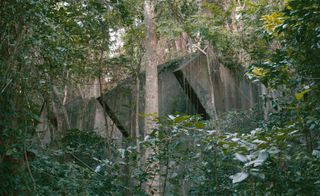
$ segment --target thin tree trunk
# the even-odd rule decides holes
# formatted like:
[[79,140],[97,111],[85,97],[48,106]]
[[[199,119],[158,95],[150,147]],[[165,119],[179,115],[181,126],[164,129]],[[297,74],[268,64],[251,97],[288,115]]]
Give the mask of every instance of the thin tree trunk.
[[82,90],[80,85],[78,84],[77,83],[76,87],[82,99],[84,99],[84,94]]
[[[66,84],[65,83],[64,92],[63,105],[65,105],[67,101],[68,93],[68,85]],[[69,71],[67,71],[66,76],[67,79],[69,76]]]
[[[65,121],[66,127],[66,129],[70,129],[71,127],[68,115],[66,109],[59,99],[58,90],[53,84],[52,87],[52,95],[54,106],[54,107],[56,110],[56,114],[58,117],[61,113],[63,117],[63,121]],[[60,126],[59,131],[62,131],[64,128],[62,124],[61,127]]]
[[[211,98],[210,102],[212,106],[212,116],[214,120],[217,120],[217,113],[215,99],[215,95],[213,83],[213,80],[211,66],[212,64],[210,63],[216,63],[212,61],[217,60],[215,59],[210,58],[209,54],[210,55],[214,55],[212,50],[209,45],[209,42],[208,44],[206,56],[207,60],[207,67],[209,80],[210,88],[209,87],[210,91]],[[212,51],[209,51],[210,50]]]
[[139,74],[141,70],[141,66],[142,56],[140,56],[139,60],[137,63],[137,67],[135,68],[132,67],[136,80],[136,86],[135,95],[136,93],[135,102],[135,112],[134,116],[135,122],[135,126],[134,131],[135,129],[135,134],[137,149],[138,156],[137,159],[138,160],[137,165],[139,168],[141,165],[141,152],[139,140],[140,140],[140,126],[139,122],[140,106],[140,81]]
[[[108,117],[106,113],[105,104],[103,100],[103,92],[102,79],[102,75],[103,71],[101,67],[99,74],[98,83],[99,81],[99,87],[100,97],[102,98],[102,102],[103,114],[105,121],[106,134],[107,150],[108,157],[111,158],[112,156],[112,142],[113,132],[109,132],[108,127]],[[103,46],[105,43],[107,38],[105,36],[102,41],[102,44],[100,49],[100,53],[98,61],[100,66],[102,65],[103,61],[105,48]],[[103,27],[102,27],[103,29],[105,28]]]
[[58,96],[58,91],[56,87],[54,85],[53,88],[53,92],[57,102],[57,104],[63,115],[64,119],[66,122],[67,129],[71,129],[69,128],[71,127],[68,115],[66,109],[60,101],[59,97]]
[[140,113],[139,109],[140,89],[140,81],[139,76],[137,73],[136,80],[136,92],[135,109],[135,135],[136,139],[137,151],[139,156],[138,157],[138,167],[140,167],[140,146],[139,142],[140,134],[139,117],[139,113]]

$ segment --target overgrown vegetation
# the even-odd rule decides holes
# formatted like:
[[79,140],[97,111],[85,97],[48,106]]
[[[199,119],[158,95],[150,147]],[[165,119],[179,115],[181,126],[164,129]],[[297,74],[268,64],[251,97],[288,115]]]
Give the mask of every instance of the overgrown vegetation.
[[[135,145],[128,145],[122,148],[113,147],[113,158],[106,156],[105,141],[91,131],[69,130],[60,142],[59,147],[48,150],[41,149],[37,147],[31,150],[33,155],[29,162],[35,182],[35,190],[31,189],[32,182],[27,174],[23,178],[31,187],[19,187],[20,191],[35,192],[41,195],[48,194],[72,194],[101,195],[108,194],[121,195],[128,193],[135,195],[144,195],[140,185],[147,180],[154,179],[160,173],[161,187],[165,195],[185,193],[189,195],[242,194],[252,194],[261,195],[265,194],[304,195],[317,195],[320,185],[318,174],[320,170],[320,152],[315,150],[313,154],[309,154],[300,148],[306,144],[301,140],[302,136],[293,126],[285,128],[275,127],[273,119],[278,122],[278,118],[274,118],[267,124],[245,133],[237,131],[222,131],[208,127],[209,122],[203,122],[199,116],[178,115],[158,119],[157,125],[152,134],[139,144],[143,147],[152,149],[152,154],[146,162],[146,167],[137,167],[137,159],[140,155]],[[225,120],[226,124],[233,121]],[[130,175],[126,172],[130,169]]]
[[[62,92],[65,87],[99,78],[108,71],[116,78],[122,78],[130,73],[138,76],[144,50],[143,46],[142,1],[51,1],[25,1],[1,1],[0,10],[0,71],[0,195],[146,195],[141,185],[150,180],[161,180],[160,187],[164,195],[320,195],[320,189],[320,84],[320,6],[317,0],[270,1],[266,0],[216,1],[206,1],[199,8],[196,1],[158,1],[157,8],[158,35],[169,42],[182,32],[186,32],[192,40],[190,48],[204,48],[208,43],[212,45],[219,60],[232,69],[241,65],[247,68],[247,76],[254,82],[260,82],[266,86],[267,92],[276,91],[279,96],[272,98],[272,111],[263,120],[259,111],[229,111],[214,122],[205,122],[198,116],[183,115],[159,117],[152,134],[140,139],[139,148],[133,141],[137,138],[130,138],[119,145],[98,136],[91,130],[87,131],[70,129],[62,133],[47,149],[36,143],[36,128],[40,121],[41,108],[47,107],[56,118],[56,125],[60,132],[61,121],[58,117],[63,111]],[[110,30],[124,29],[124,47],[116,51],[111,47],[114,41],[110,37]],[[143,162],[141,149],[151,149],[152,154]],[[266,93],[264,101],[271,97]]]

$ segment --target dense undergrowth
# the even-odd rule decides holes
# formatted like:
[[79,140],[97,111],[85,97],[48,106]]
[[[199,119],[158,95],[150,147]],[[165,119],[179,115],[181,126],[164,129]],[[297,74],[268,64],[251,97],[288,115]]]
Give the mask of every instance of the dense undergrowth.
[[[251,129],[251,126],[245,126],[249,119],[242,121],[242,130],[227,129],[222,131],[218,125],[202,121],[199,116],[177,115],[158,119],[157,125],[153,132],[139,144],[144,148],[151,150],[151,154],[143,167],[138,167],[138,162],[141,155],[130,141],[124,141],[123,146],[113,146],[112,151],[112,157],[108,156],[105,140],[91,131],[68,130],[62,140],[49,149],[42,149],[37,146],[28,148],[30,171],[21,172],[15,176],[7,176],[8,183],[15,179],[20,182],[13,187],[11,183],[1,189],[1,194],[9,194],[8,190],[16,189],[16,193],[24,193],[44,195],[146,195],[141,188],[142,183],[156,178],[160,179],[160,190],[164,191],[165,195],[180,195],[184,193],[190,195],[318,195],[320,188],[320,180],[318,175],[320,171],[320,151],[315,149],[312,153],[308,153],[307,144],[302,134],[294,124],[287,126],[288,119],[283,119],[283,126],[275,126],[273,120],[280,122],[277,115],[271,116],[270,123],[266,124],[260,121],[260,128]],[[220,124],[230,122],[243,116],[243,112],[231,112],[228,116],[220,119]]]

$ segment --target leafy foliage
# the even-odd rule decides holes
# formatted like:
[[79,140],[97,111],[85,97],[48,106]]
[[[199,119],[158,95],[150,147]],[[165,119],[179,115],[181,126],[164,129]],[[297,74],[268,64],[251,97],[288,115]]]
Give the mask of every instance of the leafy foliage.
[[110,48],[109,29],[119,27],[123,20],[127,21],[127,4],[122,1],[107,1],[103,2],[93,1],[35,1],[31,0],[19,1],[5,1],[0,2],[0,11],[1,15],[0,24],[0,105],[0,173],[5,175],[0,176],[0,195],[17,194],[21,192],[29,193],[35,190],[34,180],[30,172],[28,160],[29,147],[34,140],[36,127],[40,120],[40,112],[44,106],[55,104],[62,102],[58,94],[54,92],[55,86],[59,90],[70,83],[79,82],[84,82],[97,76],[106,65],[107,53]]
[[[159,124],[147,140],[146,145],[153,148],[153,155],[148,162],[151,166],[156,164],[150,164],[156,162],[161,166],[160,173],[164,183],[162,184],[165,194],[172,194],[184,192],[197,195],[206,194],[274,194],[278,193],[285,194],[315,195],[319,189],[319,184],[317,176],[319,169],[319,159],[315,153],[311,156],[302,151],[299,145],[302,145],[298,139],[302,137],[297,130],[292,126],[284,128],[275,127],[272,121],[263,128],[257,128],[248,133],[243,133],[235,131],[229,132],[206,129],[206,123],[200,121],[199,117],[195,116],[169,116],[169,118],[159,120]],[[158,171],[159,167],[154,167],[150,174]],[[308,172],[303,171],[308,167]],[[273,126],[268,129],[269,125]]]
[[44,150],[37,148],[33,149],[36,153],[36,157],[31,163],[33,174],[36,180],[36,192],[41,195],[46,194],[75,194],[96,195],[116,193],[120,194],[125,191],[125,187],[122,187],[121,180],[121,170],[120,165],[112,162],[107,159],[106,152],[106,144],[104,139],[94,134],[94,132],[75,130],[68,130],[65,136],[62,138],[61,143],[58,149]]
[[[214,122],[203,122],[199,116],[179,115],[159,118],[153,132],[139,143],[143,149],[150,148],[152,153],[147,160],[141,161],[142,152],[129,140],[120,146],[112,145],[90,131],[69,130],[47,150],[34,145],[35,131],[42,105],[60,101],[53,94],[54,85],[62,89],[66,83],[83,82],[101,75],[103,71],[110,70],[116,77],[124,72],[139,73],[144,50],[143,43],[144,36],[142,1],[127,0],[73,1],[24,0],[20,1],[1,1],[0,6],[0,67],[0,195],[45,195],[146,195],[140,185],[160,176],[161,191],[169,195],[185,194],[196,195],[318,195],[320,188],[319,174],[320,170],[320,119],[319,86],[320,70],[319,57],[320,51],[319,4],[317,0],[272,1],[267,0],[207,1],[201,4],[190,0],[156,1],[158,37],[164,37],[172,41],[182,32],[187,32],[192,39],[194,46],[202,47],[209,42],[220,60],[230,68],[249,65],[247,74],[253,81],[262,83],[270,90],[276,90],[280,96],[273,99],[273,106],[279,109],[268,114],[268,121],[262,121],[256,111],[229,112]],[[115,48],[111,34],[123,30],[123,48]],[[109,57],[120,52],[121,56]]]

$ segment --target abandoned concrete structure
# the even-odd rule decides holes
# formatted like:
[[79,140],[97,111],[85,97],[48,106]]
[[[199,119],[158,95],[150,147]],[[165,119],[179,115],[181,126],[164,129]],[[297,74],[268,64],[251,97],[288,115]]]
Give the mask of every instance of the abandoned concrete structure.
[[[159,81],[159,116],[182,113],[187,114],[198,114],[202,115],[204,119],[211,119],[215,116],[231,110],[244,110],[254,107],[259,101],[259,95],[261,91],[260,85],[254,84],[245,79],[242,72],[234,73],[219,63],[215,59],[209,60],[206,55],[199,53],[180,60],[169,62],[158,67]],[[97,99],[104,106],[106,112],[122,133],[124,137],[135,134],[136,120],[135,105],[137,97],[134,78],[129,78],[112,90]],[[140,77],[139,109],[139,113],[144,113],[144,74],[142,73]],[[143,135],[143,122],[144,116],[140,114],[139,121],[140,135]]]
[[[172,61],[158,66],[159,94],[159,115],[163,116],[171,114],[198,114],[202,115],[204,119],[213,119],[215,116],[231,110],[245,110],[253,107],[259,102],[262,88],[260,84],[254,84],[246,79],[241,71],[237,73],[230,70],[221,64],[215,59],[209,59],[208,55],[197,53],[181,59]],[[144,121],[144,90],[145,76],[143,72],[139,75],[140,81],[140,93],[136,92],[135,78],[129,78],[123,81],[117,86],[100,97],[95,92],[96,95],[92,97],[73,99],[64,106],[68,117],[69,128],[74,128],[86,130],[93,130],[103,137],[111,137],[111,139],[120,139],[124,137],[134,136],[137,128],[136,122],[140,122],[138,124],[140,135],[143,135]],[[41,122],[38,128],[38,134],[42,143],[46,144],[50,142],[53,138],[55,128],[47,117],[47,113],[44,110],[41,117]],[[137,118],[136,103],[140,104]]]

